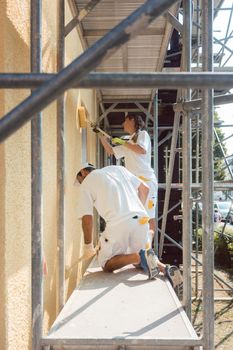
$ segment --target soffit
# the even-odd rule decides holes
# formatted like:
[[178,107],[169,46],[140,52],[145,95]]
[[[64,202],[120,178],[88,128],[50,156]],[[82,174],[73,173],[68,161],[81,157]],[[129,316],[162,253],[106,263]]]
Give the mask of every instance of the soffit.
[[[97,72],[140,72],[142,73],[160,71],[162,70],[168,44],[173,28],[167,20],[165,16],[161,16],[152,22],[148,28],[135,38],[131,40],[110,57],[103,62],[96,69]],[[145,2],[138,0],[101,0],[81,22],[83,36],[86,42],[88,47],[97,41],[140,6]],[[152,89],[100,89],[103,101],[109,99],[127,99],[128,95],[131,99],[137,98],[150,100],[152,93]],[[74,3],[78,13],[91,1],[89,0],[75,0]],[[177,11],[177,4],[168,10],[175,15]]]

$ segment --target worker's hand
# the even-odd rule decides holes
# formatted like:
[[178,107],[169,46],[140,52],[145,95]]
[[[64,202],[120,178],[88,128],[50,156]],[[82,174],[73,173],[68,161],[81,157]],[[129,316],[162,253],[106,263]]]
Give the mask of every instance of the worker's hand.
[[84,252],[83,256],[79,259],[82,260],[87,260],[95,256],[96,254],[96,250],[93,245],[93,243],[89,243],[91,244],[84,244]]
[[65,278],[67,279],[70,275],[71,272],[73,268],[77,266],[80,262],[90,259],[96,255],[100,249],[100,244],[98,243],[94,249],[93,244],[94,243],[89,243],[91,244],[84,244],[84,254],[70,266],[66,266],[65,269]]
[[117,145],[123,145],[127,142],[125,140],[115,137],[116,138],[112,138],[111,142],[112,140],[112,144]]

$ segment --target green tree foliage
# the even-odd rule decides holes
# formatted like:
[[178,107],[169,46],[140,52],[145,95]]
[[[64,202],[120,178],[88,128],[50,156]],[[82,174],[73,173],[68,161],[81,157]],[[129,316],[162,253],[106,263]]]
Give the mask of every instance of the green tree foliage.
[[[225,167],[225,163],[223,159],[223,151],[225,155],[226,153],[226,149],[223,139],[224,141],[225,136],[221,128],[215,128],[215,132],[214,153],[214,179],[219,181],[224,180],[226,175],[224,167]],[[217,113],[215,110],[214,117],[215,123],[217,123],[220,121]],[[218,141],[220,141],[222,145],[220,145]]]

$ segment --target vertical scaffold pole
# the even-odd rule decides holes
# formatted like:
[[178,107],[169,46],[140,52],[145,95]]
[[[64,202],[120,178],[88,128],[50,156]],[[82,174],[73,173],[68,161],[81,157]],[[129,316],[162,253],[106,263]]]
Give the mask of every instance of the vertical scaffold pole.
[[[183,144],[182,152],[183,158],[183,193],[182,191],[183,207],[182,209],[183,213],[183,264],[184,286],[183,304],[187,315],[191,320],[191,299],[192,295],[191,278],[191,267],[192,231],[191,220],[192,216],[191,209],[191,185],[192,181],[191,174],[192,165],[191,158],[191,119],[189,113],[185,113],[183,116],[183,131]],[[192,5],[191,0],[183,1],[184,14],[183,49],[183,56],[182,69],[187,72],[191,72],[191,51]],[[190,100],[190,89],[184,90],[184,96],[186,100]]]
[[[64,246],[65,245],[64,238],[64,193],[65,171],[65,163],[64,126],[64,93],[57,99],[57,241],[58,247],[57,251],[58,269],[58,308],[59,312],[63,307],[65,302],[65,269]],[[65,36],[64,32],[65,18],[65,11],[64,0],[59,0],[58,13],[58,29],[57,62],[57,68],[58,72],[64,68],[64,64]]]
[[[203,230],[203,236],[202,240],[203,248],[203,341],[204,339],[203,348],[205,350],[214,350],[214,292],[213,283],[214,261],[213,209],[213,142],[214,138],[213,131],[214,124],[213,115],[213,89],[207,89],[202,91],[202,176],[203,214],[202,218]],[[202,0],[202,14],[203,18],[202,23],[202,38],[203,42],[202,51],[202,63],[203,71],[213,71],[213,0],[206,1]]]
[[[153,134],[153,146],[154,164],[154,169],[157,180],[158,180],[158,91],[156,91],[154,98],[153,109],[154,115]],[[155,216],[156,224],[154,236],[154,247],[156,255],[158,256],[158,201],[157,199],[157,204],[155,210]]]
[[[199,128],[200,114],[198,113],[196,117],[196,158],[195,181],[197,185],[200,181],[199,179],[200,173],[200,132]],[[200,211],[198,202],[196,202],[195,206],[196,210],[195,221],[195,228],[194,226],[195,234],[195,246],[196,244],[195,255],[196,259],[198,259],[198,243],[199,245],[198,231],[200,223],[199,215],[199,211]],[[199,278],[198,274],[199,266],[196,260],[195,262],[195,296],[198,297]]]
[[[42,338],[43,306],[43,286],[42,263],[42,248],[43,244],[42,225],[42,137],[41,114],[39,112],[31,122],[31,250],[32,248],[31,257],[32,289],[31,293],[32,299],[32,350],[40,350],[40,339]],[[42,64],[41,37],[41,18],[42,14],[41,5],[41,0],[31,0],[31,71],[33,72],[40,73]]]
[[169,205],[171,189],[172,180],[173,176],[173,172],[176,154],[176,150],[179,131],[180,121],[180,112],[178,111],[179,112],[175,112],[172,133],[172,137],[170,149],[170,157],[169,162],[168,171],[166,175],[166,187],[164,199],[164,202],[162,218],[162,223],[160,235],[159,248],[159,256],[160,260],[162,258],[164,243],[166,226],[167,222],[167,218],[169,210]]

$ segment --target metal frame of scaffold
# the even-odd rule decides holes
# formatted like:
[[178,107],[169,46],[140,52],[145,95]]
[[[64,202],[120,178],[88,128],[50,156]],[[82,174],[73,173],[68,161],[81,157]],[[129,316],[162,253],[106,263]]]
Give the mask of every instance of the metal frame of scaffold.
[[[133,38],[177,1],[173,0],[147,1],[127,18],[105,35],[93,45],[66,67],[64,65],[65,38],[100,1],[91,0],[84,9],[77,14],[69,24],[65,26],[64,16],[65,10],[65,0],[59,0],[59,22],[57,74],[46,74],[41,72],[42,59],[41,44],[41,25],[42,19],[41,0],[31,0],[31,74],[0,74],[0,88],[32,88],[32,94],[3,117],[0,121],[0,143],[5,140],[28,121],[32,121],[32,267],[32,346],[34,350],[39,349],[42,337],[43,303],[42,248],[42,232],[41,228],[42,218],[42,146],[41,111],[53,101],[57,99],[57,118],[58,122],[57,143],[58,170],[57,175],[58,204],[57,221],[58,226],[59,296],[59,309],[65,304],[64,293],[64,180],[65,175],[64,154],[64,93],[67,89],[78,87],[87,88],[152,87],[154,91],[146,114],[153,122],[153,138],[157,141],[157,107],[157,90],[161,88],[179,89],[177,102],[174,106],[175,116],[172,133],[171,148],[162,225],[160,232],[160,256],[162,251],[164,237],[183,250],[184,292],[183,302],[187,315],[191,319],[191,258],[195,259],[200,264],[197,257],[192,256],[191,240],[192,236],[191,222],[192,190],[199,187],[202,191],[203,215],[203,275],[203,302],[204,308],[202,345],[205,350],[214,350],[214,295],[213,281],[214,275],[213,208],[213,188],[232,188],[232,183],[215,184],[213,176],[213,140],[214,134],[213,105],[233,102],[233,95],[213,96],[213,88],[229,89],[233,87],[233,73],[213,72],[213,40],[218,41],[213,36],[213,22],[214,10],[212,1],[202,1],[202,17],[197,10],[197,16],[200,22],[196,23],[198,36],[198,45],[202,45],[202,67],[197,53],[197,59],[203,72],[191,72],[192,36],[192,0],[183,1],[183,26],[176,18],[169,16],[173,26],[183,33],[182,73],[152,73],[148,74],[120,73],[89,73],[125,43]],[[183,247],[165,234],[167,213],[173,208],[169,208],[169,199],[172,186],[181,187],[183,191]],[[191,167],[191,117],[194,109],[201,115],[202,125],[202,158],[202,184],[192,184]],[[182,127],[183,141],[183,184],[172,184],[173,166],[181,115],[183,123]],[[202,90],[201,98],[191,99],[190,88]],[[157,171],[157,151],[158,143],[154,142],[155,171]],[[226,39],[222,45],[221,58],[224,50],[229,50]],[[103,103],[100,101],[103,119],[109,111],[104,109]],[[153,116],[148,114],[154,104]],[[139,101],[137,108],[142,109]],[[177,340],[177,345],[182,343]],[[200,4],[197,0],[199,10]]]

